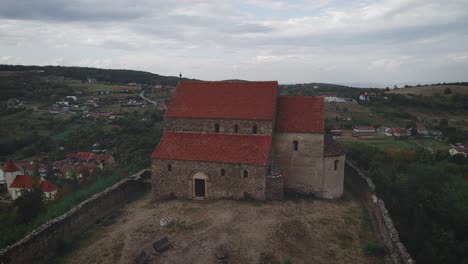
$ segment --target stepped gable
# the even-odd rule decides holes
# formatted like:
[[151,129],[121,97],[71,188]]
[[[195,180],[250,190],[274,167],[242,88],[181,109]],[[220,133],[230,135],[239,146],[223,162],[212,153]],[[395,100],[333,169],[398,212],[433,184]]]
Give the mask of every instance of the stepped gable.
[[179,82],[176,88],[175,94],[172,99],[168,109],[165,114],[166,117],[175,118],[195,118],[218,119],[257,120],[273,120],[276,106],[277,88],[278,85],[276,81],[260,82],[241,82],[237,81],[231,82],[224,81],[222,82]]
[[160,142],[156,147],[151,157],[152,159],[175,160],[201,161],[227,163],[264,165],[268,163],[268,157],[270,152],[272,136],[252,135],[213,134],[185,133],[166,132],[163,136]]
[[278,102],[278,109],[276,123],[276,131],[281,133],[282,132],[315,133],[324,133],[324,101],[322,97],[291,96],[280,96]]

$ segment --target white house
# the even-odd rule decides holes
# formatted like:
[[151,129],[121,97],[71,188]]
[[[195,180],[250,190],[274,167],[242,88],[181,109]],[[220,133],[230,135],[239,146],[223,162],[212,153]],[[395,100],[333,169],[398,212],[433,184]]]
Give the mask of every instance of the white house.
[[[27,175],[23,175],[24,171],[21,167],[16,164],[13,160],[9,160],[6,167],[4,169],[4,175],[6,186],[11,198],[14,200],[18,198],[22,193],[23,190],[31,190],[33,186],[33,181],[32,176]],[[39,183],[39,187],[44,194],[47,199],[53,199],[57,191],[57,187],[53,184],[41,177]]]
[[[12,199],[14,200],[21,196],[24,190],[28,191],[32,190],[33,186],[33,180],[32,176],[28,175],[17,175],[14,180],[9,187],[9,192]],[[40,190],[44,193],[45,198],[49,200],[54,199],[57,192],[57,188],[55,185],[41,177],[39,185]]]
[[354,126],[352,132],[353,136],[367,136],[374,135],[376,131],[374,127],[372,126]]
[[449,152],[451,156],[453,156],[457,154],[462,154],[465,158],[468,157],[468,148],[453,148],[449,149]]
[[4,169],[3,167],[0,167],[0,185],[5,185]]

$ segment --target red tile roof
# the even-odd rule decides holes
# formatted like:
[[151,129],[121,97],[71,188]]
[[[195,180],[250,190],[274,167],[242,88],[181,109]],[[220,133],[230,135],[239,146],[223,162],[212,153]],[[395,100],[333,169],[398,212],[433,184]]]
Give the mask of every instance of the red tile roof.
[[166,132],[152,154],[151,159],[178,160],[202,161],[228,163],[250,164],[263,165],[267,164],[272,140],[272,136],[254,135],[238,135],[216,134],[182,133],[176,133]]
[[8,160],[7,166],[5,168],[5,172],[15,172],[20,170],[20,169],[13,160]]
[[274,116],[278,84],[275,80],[268,82],[180,82],[177,86],[176,91],[164,116],[173,117],[220,119],[238,119],[261,120],[272,120]]
[[58,189],[57,188],[57,187],[53,184],[50,182],[46,180],[45,180],[41,182],[40,187],[41,191],[44,192],[52,192]]
[[91,152],[78,152],[77,155],[83,160],[88,160],[89,158],[92,154]]
[[324,102],[323,97],[311,97],[289,96],[283,96],[279,98],[278,111],[276,121],[276,132],[296,132],[319,133],[324,133]]
[[[28,175],[17,175],[14,181],[10,184],[10,188],[31,189],[32,189],[32,176]],[[42,180],[40,184],[40,188],[42,192],[51,192],[57,190],[56,186],[50,182],[46,180]]]

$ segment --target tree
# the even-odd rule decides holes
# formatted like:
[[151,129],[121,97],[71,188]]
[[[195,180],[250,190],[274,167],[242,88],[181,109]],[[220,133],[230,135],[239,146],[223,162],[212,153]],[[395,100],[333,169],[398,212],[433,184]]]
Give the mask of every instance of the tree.
[[386,86],[385,91],[390,91],[390,89],[391,88],[387,87]]
[[33,219],[36,216],[44,209],[44,199],[42,191],[38,188],[33,188],[31,191],[23,190],[21,196],[14,201],[14,205],[18,208],[18,213],[21,222],[26,223]]

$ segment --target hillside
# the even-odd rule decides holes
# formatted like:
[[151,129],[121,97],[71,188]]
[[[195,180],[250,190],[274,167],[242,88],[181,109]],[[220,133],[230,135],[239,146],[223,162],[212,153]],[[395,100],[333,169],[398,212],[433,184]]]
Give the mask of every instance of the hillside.
[[[25,74],[35,74],[39,76],[50,76],[63,77],[77,80],[86,81],[89,79],[94,79],[100,82],[105,82],[125,84],[129,83],[150,84],[175,85],[179,81],[179,77],[171,76],[164,76],[143,71],[139,71],[118,69],[103,69],[84,67],[74,67],[52,66],[32,66],[10,65],[0,65],[0,77],[4,77],[19,76],[18,72],[21,72]],[[189,79],[183,78],[184,81]]]
[[[455,93],[464,94],[468,94],[468,86],[455,84],[453,85],[447,84],[445,85],[434,85],[426,86],[412,87],[396,89],[387,92],[390,94],[399,94],[410,95],[408,94],[417,95],[429,96],[438,95],[442,95],[447,96],[451,94],[457,94]],[[450,89],[450,93],[447,93],[446,89]]]

